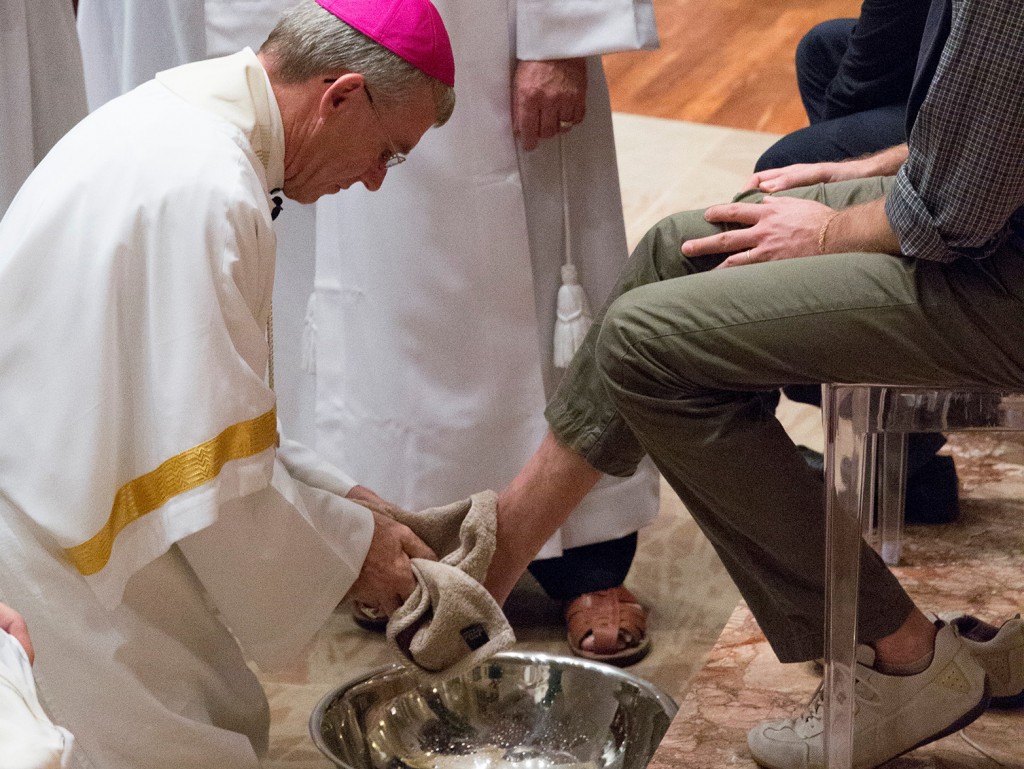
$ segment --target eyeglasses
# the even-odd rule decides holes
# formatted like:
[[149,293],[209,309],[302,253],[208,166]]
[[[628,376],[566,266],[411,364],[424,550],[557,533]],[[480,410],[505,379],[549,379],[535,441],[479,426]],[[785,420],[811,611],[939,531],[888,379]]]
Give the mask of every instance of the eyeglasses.
[[364,85],[364,89],[366,93],[369,104],[377,120],[380,129],[385,139],[389,149],[389,154],[384,160],[383,164],[385,168],[392,168],[403,163],[407,160],[407,156],[397,150],[394,143],[385,128],[379,112],[375,106],[369,90]]
[[[385,168],[392,168],[403,163],[407,160],[407,155],[399,152],[384,126],[383,122],[379,113],[373,102],[372,96],[364,83],[364,90],[367,96],[368,102],[374,114],[381,132],[388,146],[388,152],[387,156],[383,158],[383,164]],[[330,78],[323,81],[326,85],[336,82],[338,78]]]

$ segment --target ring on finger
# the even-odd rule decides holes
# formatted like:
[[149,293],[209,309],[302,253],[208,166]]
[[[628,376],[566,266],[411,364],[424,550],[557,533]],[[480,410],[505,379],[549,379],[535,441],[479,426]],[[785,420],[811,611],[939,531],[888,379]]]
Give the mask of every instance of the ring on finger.
[[573,127],[574,123],[572,121],[564,120],[559,120],[558,125],[559,129],[563,130],[567,130]]

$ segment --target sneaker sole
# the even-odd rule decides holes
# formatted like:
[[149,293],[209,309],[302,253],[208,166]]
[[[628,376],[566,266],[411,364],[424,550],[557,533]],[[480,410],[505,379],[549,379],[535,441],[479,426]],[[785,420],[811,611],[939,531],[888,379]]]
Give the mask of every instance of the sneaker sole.
[[950,735],[962,729],[974,721],[983,714],[989,707],[991,700],[989,692],[989,686],[986,679],[983,697],[976,706],[962,716],[955,722],[945,729],[938,733],[929,737],[910,748],[899,755],[903,755],[906,753]]
[[989,704],[989,708],[1000,709],[1014,709],[1024,707],[1024,691],[1017,693],[1019,694],[997,697],[992,697]]

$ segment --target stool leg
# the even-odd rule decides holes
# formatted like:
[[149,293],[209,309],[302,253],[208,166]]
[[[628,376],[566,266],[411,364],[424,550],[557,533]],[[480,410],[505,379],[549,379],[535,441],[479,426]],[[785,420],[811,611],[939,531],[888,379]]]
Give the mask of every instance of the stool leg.
[[[872,432],[863,436],[864,446],[864,483],[866,488],[877,491],[879,479],[881,475],[881,459],[883,450],[880,434]],[[863,538],[872,544],[878,539],[879,529],[879,522],[874,515],[861,516],[860,524]],[[877,512],[876,499],[873,499],[871,509],[873,513]]]
[[868,388],[830,386],[825,387],[824,410],[825,429],[826,529],[825,688],[824,736],[825,764],[828,769],[852,769],[854,727],[857,608],[861,541],[861,511],[869,499],[871,487],[865,485],[866,476],[870,477],[865,456],[867,448],[863,429],[857,431],[855,421],[858,414],[867,413],[862,403],[869,395]]
[[884,433],[879,436],[880,449],[876,467],[879,496],[877,507],[879,523],[879,543],[878,550],[884,562],[890,566],[897,565],[901,559],[902,540],[905,506],[907,459],[907,433]]

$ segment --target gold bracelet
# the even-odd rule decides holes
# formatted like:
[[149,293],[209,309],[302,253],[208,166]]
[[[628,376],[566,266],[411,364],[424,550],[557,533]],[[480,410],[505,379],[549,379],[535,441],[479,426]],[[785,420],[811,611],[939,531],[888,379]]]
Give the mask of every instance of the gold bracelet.
[[818,254],[822,255],[826,253],[825,248],[825,240],[828,228],[836,217],[841,213],[841,210],[836,210],[825,219],[818,233],[817,242],[818,250]]

